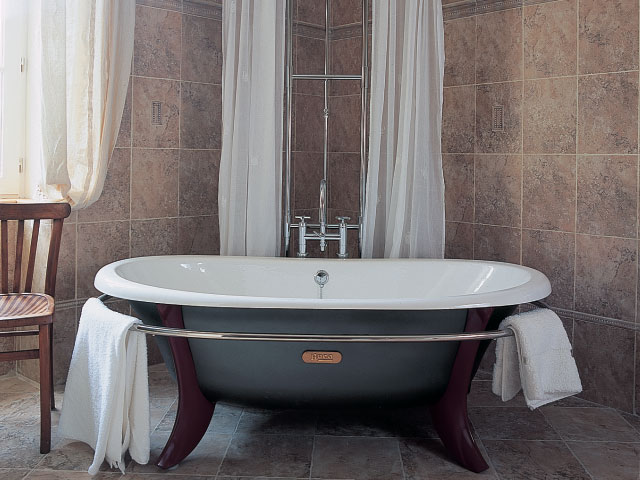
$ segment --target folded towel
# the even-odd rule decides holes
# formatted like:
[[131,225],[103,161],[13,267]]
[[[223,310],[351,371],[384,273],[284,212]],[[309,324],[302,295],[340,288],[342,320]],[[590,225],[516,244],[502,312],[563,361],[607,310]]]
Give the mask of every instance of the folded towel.
[[94,476],[105,458],[111,467],[117,467],[124,473],[124,454],[128,449],[132,458],[139,464],[148,464],[150,449],[150,432],[146,342],[145,335],[129,332],[129,328],[140,320],[110,310],[98,299],[90,298],[83,307],[68,375],[59,425],[59,431],[62,436],[88,443],[95,451],[93,462],[87,471]]
[[494,368],[492,390],[505,401],[512,399],[522,388],[526,402],[531,410],[546,404],[582,392],[582,387],[578,371],[571,350],[571,346],[561,320],[554,312],[548,309],[537,309],[506,318],[500,325],[500,329],[510,328],[514,333],[514,337],[498,338],[496,346],[496,362]]

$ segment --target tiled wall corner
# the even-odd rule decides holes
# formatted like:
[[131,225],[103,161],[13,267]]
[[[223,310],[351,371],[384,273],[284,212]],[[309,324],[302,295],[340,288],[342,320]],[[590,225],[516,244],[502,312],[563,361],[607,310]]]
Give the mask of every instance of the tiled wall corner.
[[[328,139],[328,221],[333,222],[336,215],[351,216],[351,222],[357,222],[359,203],[360,149],[360,119],[361,101],[359,81],[334,81],[329,84],[328,109],[330,113]],[[295,215],[310,215],[317,222],[319,199],[319,186],[323,173],[323,112],[324,106],[322,81],[298,81],[294,82],[293,114],[294,120],[292,163],[293,174],[292,189],[292,208]],[[329,72],[335,74],[361,74],[361,19],[362,13],[361,0],[331,0],[329,63]],[[294,37],[294,73],[324,73],[325,47],[325,14],[324,3],[313,0],[297,0],[295,14],[297,28]],[[312,256],[335,256],[332,243],[323,255],[313,242],[307,246]],[[357,256],[357,235],[350,234],[350,255]]]
[[[554,293],[547,299],[574,328],[574,351],[585,385],[584,398],[631,412],[640,410],[640,385],[634,359],[638,299],[638,127],[639,1],[607,2],[596,0],[553,0],[445,2],[445,93],[443,129],[444,172],[447,189],[447,210],[447,256],[508,261],[538,268],[550,278]],[[491,127],[494,106],[503,106],[506,121],[502,132]]]

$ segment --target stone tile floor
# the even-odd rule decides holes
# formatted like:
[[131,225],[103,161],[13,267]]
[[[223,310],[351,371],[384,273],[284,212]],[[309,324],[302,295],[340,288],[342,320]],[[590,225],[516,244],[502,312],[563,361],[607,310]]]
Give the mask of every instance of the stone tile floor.
[[[148,465],[128,464],[126,478],[133,480],[169,478],[225,480],[256,479],[412,480],[523,479],[617,479],[640,479],[640,418],[574,398],[534,411],[527,410],[521,397],[504,404],[490,392],[490,380],[475,381],[469,398],[471,419],[479,442],[492,468],[482,474],[469,473],[448,460],[424,409],[337,411],[266,411],[219,404],[207,434],[195,451],[178,468],[163,472],[152,465],[170,433],[176,409],[176,390],[163,365],[150,368],[152,436],[152,462]],[[84,444],[59,438],[56,425],[58,413],[54,413],[53,446],[51,454],[38,454],[39,438],[38,395],[36,386],[16,376],[0,378],[0,479],[90,479],[86,471],[92,459],[92,450]],[[103,471],[96,480],[115,479],[121,475],[103,464]],[[62,392],[57,392],[57,406],[62,403]]]

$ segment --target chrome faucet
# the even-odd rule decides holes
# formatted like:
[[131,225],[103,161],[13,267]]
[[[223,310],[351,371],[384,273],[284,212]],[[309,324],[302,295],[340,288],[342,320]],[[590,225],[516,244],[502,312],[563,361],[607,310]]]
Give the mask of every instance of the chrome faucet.
[[[327,241],[334,240],[339,242],[339,251],[337,255],[340,258],[347,258],[347,236],[348,226],[347,222],[351,217],[339,216],[335,217],[339,221],[339,225],[328,225],[326,219],[326,206],[327,184],[326,180],[322,179],[320,183],[319,210],[319,225],[313,225],[307,224],[308,216],[296,216],[295,218],[299,220],[298,226],[298,257],[307,257],[308,255],[306,244],[307,240],[319,240],[320,244],[320,249],[323,253],[326,249]],[[315,228],[318,227],[320,231],[315,231],[311,234],[307,233],[309,227]],[[338,229],[338,233],[327,233],[327,229]]]

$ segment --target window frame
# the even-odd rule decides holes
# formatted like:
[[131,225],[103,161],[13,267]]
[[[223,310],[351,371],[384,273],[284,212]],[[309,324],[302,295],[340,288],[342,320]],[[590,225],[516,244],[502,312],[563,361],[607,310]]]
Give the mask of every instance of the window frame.
[[27,27],[28,1],[20,0],[0,0],[0,32],[2,43],[0,51],[0,99],[1,103],[0,114],[0,198],[14,198],[24,196],[25,186],[26,137],[27,43]]

